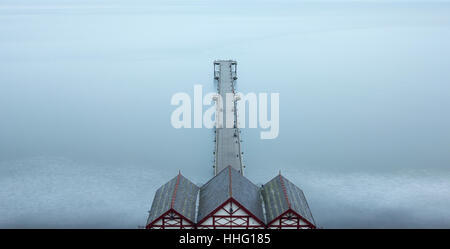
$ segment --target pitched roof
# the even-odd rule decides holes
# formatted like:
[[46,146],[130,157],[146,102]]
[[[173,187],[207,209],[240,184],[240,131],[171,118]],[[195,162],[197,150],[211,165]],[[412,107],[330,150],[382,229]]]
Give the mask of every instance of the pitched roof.
[[268,223],[274,220],[280,215],[289,209],[294,211],[300,215],[312,224],[315,225],[315,222],[312,215],[302,190],[295,185],[280,174],[267,183],[263,185],[263,189],[262,194],[265,206],[266,215]]
[[155,195],[149,215],[148,219],[147,224],[149,224],[171,209],[176,211],[194,223],[195,221],[196,204],[199,187],[194,184],[186,178],[180,174],[179,174],[158,189]]
[[201,187],[199,205],[198,216],[197,220],[200,221],[225,202],[231,198],[235,200],[259,219],[264,222],[264,217],[262,207],[262,202],[260,196],[260,189],[249,180],[243,176],[235,169],[230,166],[220,172],[213,178]]

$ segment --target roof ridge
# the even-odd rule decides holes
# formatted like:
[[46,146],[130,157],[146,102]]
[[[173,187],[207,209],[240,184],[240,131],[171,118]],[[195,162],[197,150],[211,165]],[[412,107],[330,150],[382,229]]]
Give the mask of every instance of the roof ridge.
[[288,198],[287,192],[284,182],[283,178],[280,172],[279,177],[280,181],[282,186],[283,192],[288,205],[289,209],[291,209],[291,204]]
[[232,196],[232,178],[231,169],[231,165],[228,166],[229,170],[229,194],[231,198]]
[[[228,166],[222,169],[222,170],[212,177],[206,182],[200,186],[199,185],[198,187],[202,188],[206,186],[211,182],[218,176],[227,170]],[[197,186],[196,184],[195,185]]]
[[174,190],[174,194],[173,192],[171,203],[170,208],[173,209],[173,207],[175,200],[177,192],[178,187],[179,185],[181,173],[179,171],[178,177],[177,175],[177,180]]

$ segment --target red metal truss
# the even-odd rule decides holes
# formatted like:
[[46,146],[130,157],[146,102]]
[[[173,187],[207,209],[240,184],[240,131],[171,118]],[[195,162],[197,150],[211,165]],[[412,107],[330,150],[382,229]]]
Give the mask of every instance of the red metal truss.
[[270,229],[314,229],[317,227],[311,223],[304,218],[293,210],[289,209],[269,223],[267,227]]
[[195,224],[185,217],[176,211],[172,209],[170,209],[170,210],[166,212],[158,218],[146,226],[146,229],[191,229],[195,228]]
[[202,229],[256,229],[265,228],[264,223],[250,212],[244,207],[232,198],[230,198],[222,204],[197,224],[197,228]]

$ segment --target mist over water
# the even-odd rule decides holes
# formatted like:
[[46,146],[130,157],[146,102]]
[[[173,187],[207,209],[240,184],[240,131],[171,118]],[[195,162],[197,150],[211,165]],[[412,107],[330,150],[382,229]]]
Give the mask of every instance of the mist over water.
[[450,2],[354,2],[332,1],[325,2],[267,1],[190,1],[4,1],[0,2],[0,150],[0,227],[117,227],[134,228],[144,224],[156,189],[180,172],[197,184],[205,183],[212,175],[214,140],[213,129],[173,129],[169,117],[176,107],[170,105],[171,96],[179,91],[193,94],[194,84],[202,84],[204,93],[214,91],[212,62],[216,59],[233,59],[238,61],[238,92],[280,92],[280,134],[276,140],[259,140],[260,129],[242,129],[245,172],[247,177],[257,184],[265,183],[281,171],[287,178],[303,189],[317,224],[323,228],[450,227],[450,118],[448,114],[450,105]]

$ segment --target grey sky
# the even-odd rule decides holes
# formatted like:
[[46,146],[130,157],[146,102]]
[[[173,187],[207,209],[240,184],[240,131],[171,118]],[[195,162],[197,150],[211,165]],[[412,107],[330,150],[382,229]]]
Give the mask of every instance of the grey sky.
[[205,182],[212,174],[213,131],[205,129],[175,129],[170,126],[171,96],[177,92],[193,92],[193,84],[204,84],[204,91],[214,91],[212,83],[212,60],[233,58],[238,61],[238,90],[244,92],[280,92],[280,136],[274,140],[259,140],[259,130],[246,129],[242,131],[246,176],[258,183],[265,183],[281,170],[292,181],[303,188],[316,221],[324,227],[450,227],[450,128],[449,108],[450,104],[450,4],[441,2],[376,3],[372,1],[345,2],[341,1],[306,2],[286,1],[276,4],[269,1],[256,2],[166,1],[1,1],[0,6],[0,154],[0,227],[135,227],[144,223],[156,188],[180,171],[196,183]]

